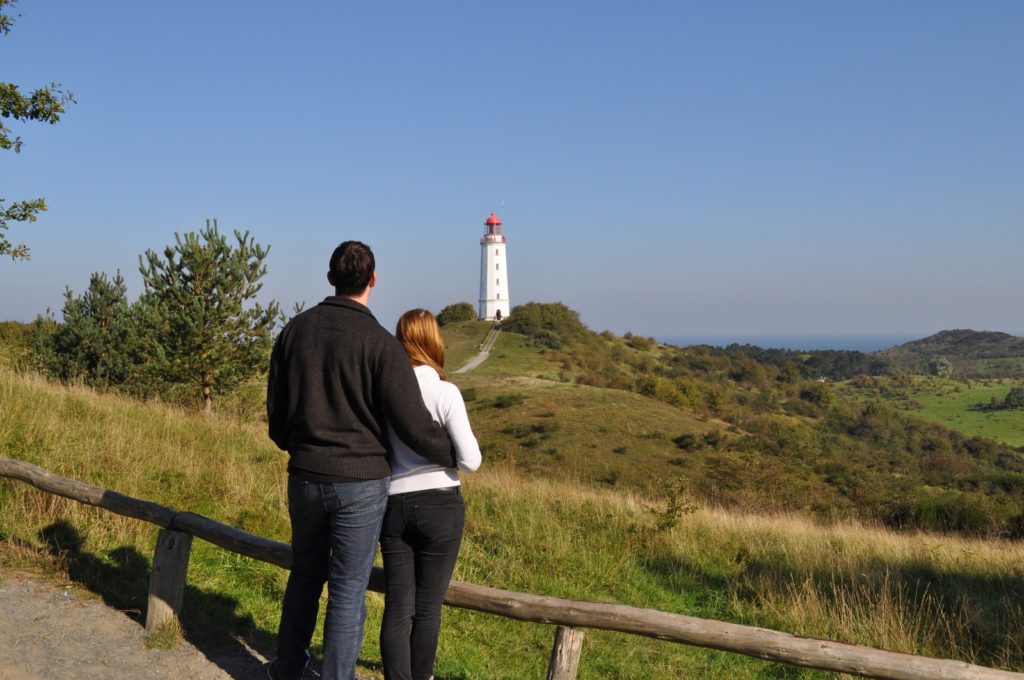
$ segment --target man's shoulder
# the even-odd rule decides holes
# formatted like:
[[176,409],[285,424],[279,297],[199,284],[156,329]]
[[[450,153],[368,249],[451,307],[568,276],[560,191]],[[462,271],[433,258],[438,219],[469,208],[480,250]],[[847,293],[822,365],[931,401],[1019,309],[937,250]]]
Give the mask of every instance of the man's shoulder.
[[356,327],[368,333],[381,333],[385,335],[389,335],[372,314],[369,309],[357,303],[348,301],[343,298],[329,297],[315,306],[300,313],[290,321],[288,325],[321,324],[343,324],[347,326]]
[[349,351],[361,346],[363,352],[378,356],[389,353],[396,348],[391,345],[398,345],[397,341],[375,318],[366,308],[360,309],[344,305],[328,304],[329,300],[301,312],[287,322],[281,333],[281,342],[290,345],[307,346],[311,343],[335,345],[334,337],[339,343],[335,348],[340,351]]

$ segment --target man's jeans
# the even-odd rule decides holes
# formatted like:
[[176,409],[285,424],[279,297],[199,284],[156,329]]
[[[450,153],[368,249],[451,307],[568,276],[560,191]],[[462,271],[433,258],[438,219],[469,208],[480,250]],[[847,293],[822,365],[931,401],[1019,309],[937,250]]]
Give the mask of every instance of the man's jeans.
[[464,527],[465,507],[458,486],[444,489],[434,489],[393,495],[389,499],[381,534],[381,544],[386,582],[385,608],[380,633],[380,643],[385,680],[426,680],[432,676],[439,636],[442,604],[456,563]]
[[309,649],[324,583],[328,582],[328,600],[324,629],[324,660],[322,674],[323,680],[351,680],[354,676],[366,616],[365,593],[375,554],[380,527],[387,502],[388,479],[336,484],[303,481],[289,478],[288,497],[292,534],[293,561],[284,598],[278,638],[280,677],[285,680],[299,679],[309,659]]

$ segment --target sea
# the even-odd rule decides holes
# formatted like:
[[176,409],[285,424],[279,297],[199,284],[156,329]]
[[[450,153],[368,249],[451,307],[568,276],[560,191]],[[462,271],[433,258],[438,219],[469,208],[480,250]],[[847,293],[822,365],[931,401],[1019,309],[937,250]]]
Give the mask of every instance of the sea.
[[727,335],[655,336],[657,341],[682,347],[703,344],[712,346],[723,347],[733,344],[748,344],[767,349],[812,350],[851,350],[863,352],[871,352],[889,348],[924,337],[928,334],[913,335],[753,335]]

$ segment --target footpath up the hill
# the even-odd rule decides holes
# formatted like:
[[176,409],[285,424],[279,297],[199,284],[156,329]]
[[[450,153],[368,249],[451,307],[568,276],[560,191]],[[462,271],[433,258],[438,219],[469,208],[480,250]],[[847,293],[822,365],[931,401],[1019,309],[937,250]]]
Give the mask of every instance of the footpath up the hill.
[[51,584],[40,578],[13,573],[1,573],[0,578],[0,680],[220,680],[259,678],[262,658],[256,652],[248,653],[240,649],[203,653],[190,644],[182,643],[170,650],[147,649],[145,629],[124,613],[108,607],[100,601],[81,596],[72,588]]
[[453,372],[459,374],[467,373],[480,365],[490,356],[501,330],[500,327],[495,326],[488,333],[484,340],[481,344],[479,353],[473,357],[461,367]]

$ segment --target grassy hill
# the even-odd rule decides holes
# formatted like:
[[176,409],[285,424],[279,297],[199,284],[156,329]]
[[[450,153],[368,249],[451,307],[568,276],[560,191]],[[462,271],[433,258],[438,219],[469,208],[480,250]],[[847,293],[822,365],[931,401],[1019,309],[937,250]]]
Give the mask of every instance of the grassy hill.
[[[468,532],[456,578],[507,589],[641,606],[1024,670],[1022,545],[1002,539],[1024,534],[1024,457],[1010,445],[927,421],[911,396],[880,398],[904,383],[866,378],[840,385],[810,380],[800,357],[764,356],[755,348],[669,347],[639,336],[592,333],[563,305],[535,305],[508,322],[489,360],[471,373],[452,377],[462,390],[486,457],[483,471],[467,478]],[[32,365],[24,324],[1,324],[0,334],[0,451],[62,474],[207,516],[274,539],[287,540],[284,456],[267,441],[261,419],[262,378],[219,403],[217,418],[205,419],[180,409],[52,383],[12,367]],[[0,561],[5,566],[62,573],[123,610],[143,610],[154,528],[32,491],[19,484],[0,481]],[[196,542],[190,569],[185,632],[202,640],[238,634],[266,649],[275,629],[284,582],[283,571]],[[447,612],[438,678],[516,678],[543,674],[553,632],[547,626],[508,622],[477,612]],[[826,677],[822,674],[615,634],[592,632],[585,642],[584,677]],[[444,327],[449,371],[471,358],[490,326],[479,321]],[[370,668],[380,657],[371,633],[362,656]],[[369,632],[378,625],[382,601],[371,594]],[[862,360],[837,354],[827,359],[850,367]],[[958,536],[911,532],[928,527],[958,532]]]
[[[921,528],[1013,537],[1024,536],[1024,455],[1015,446],[1014,428],[1024,425],[1024,411],[972,414],[970,421],[1000,422],[1003,428],[990,431],[953,418],[925,418],[926,410],[904,408],[903,402],[877,398],[806,378],[808,366],[816,372],[818,363],[749,346],[676,348],[638,336],[591,332],[565,305],[532,303],[519,307],[501,335],[490,359],[471,373],[452,377],[463,390],[485,452],[494,460],[507,461],[523,473],[668,498],[684,489],[698,500],[744,511],[804,512],[824,520],[843,518],[878,521],[897,528]],[[491,325],[471,320],[444,326],[450,372],[474,355]],[[264,382],[258,377],[243,389],[217,401],[219,413],[245,420],[262,418]],[[0,331],[10,341],[3,345],[19,365],[29,365],[24,325],[5,324]],[[859,359],[836,353],[825,358],[833,367],[862,365]]]
[[965,329],[943,331],[923,339],[910,342],[876,353],[890,362],[896,369],[915,374],[936,374],[936,362],[947,360],[953,377],[979,378],[1024,378],[1024,338],[1000,332],[982,332]]
[[[637,337],[621,338],[593,333],[569,320],[567,332],[554,323],[524,333],[504,331],[490,359],[471,374],[452,377],[464,391],[474,425],[487,454],[531,475],[664,497],[682,487],[700,501],[745,511],[805,512],[821,519],[850,518],[883,522],[895,527],[915,527],[1018,536],[1024,533],[1024,454],[1009,444],[928,421],[885,401],[854,398],[847,389],[801,378],[797,371],[762,362],[742,351],[714,352],[707,348],[675,348]],[[1023,413],[1009,415],[1024,425]]]
[[443,329],[443,334],[445,349],[446,366],[449,372],[456,370],[478,353],[480,344],[492,326],[491,322],[479,321],[470,321],[447,324]]
[[[545,419],[541,409],[557,410],[556,419],[581,410],[596,427],[604,421],[613,457],[616,441],[630,441],[603,409],[635,403],[649,406],[637,418],[667,427],[671,413],[655,401],[620,391],[525,378],[472,376],[477,394],[474,416],[490,449],[482,472],[466,477],[467,533],[455,578],[495,587],[590,600],[624,603],[1003,667],[1024,671],[1024,619],[1019,604],[1024,596],[1024,547],[1019,543],[927,534],[899,534],[854,522],[817,524],[793,514],[750,514],[716,509],[684,494],[674,506],[619,484],[585,484],[585,476],[526,473],[490,434],[510,410],[526,422]],[[207,419],[181,410],[54,384],[0,368],[0,451],[66,475],[178,508],[192,510],[278,540],[287,540],[284,457],[267,440],[261,423],[229,418]],[[4,567],[48,571],[77,582],[126,612],[143,610],[155,527],[39,493],[20,483],[0,481],[0,560]],[[209,640],[235,634],[264,651],[271,645],[286,577],[282,570],[194,542],[184,620],[187,635]],[[542,676],[554,632],[549,626],[513,622],[474,612],[451,610],[445,613],[437,677],[442,678],[520,678]],[[828,674],[773,665],[753,659],[594,630],[585,640],[581,677],[644,678],[652,677],[825,678]],[[380,658],[375,638],[383,601],[371,594],[362,666],[373,673]],[[557,435],[579,437],[581,430],[567,418]],[[523,402],[496,406],[501,395],[523,393]],[[500,376],[504,368],[497,362],[489,369]]]

